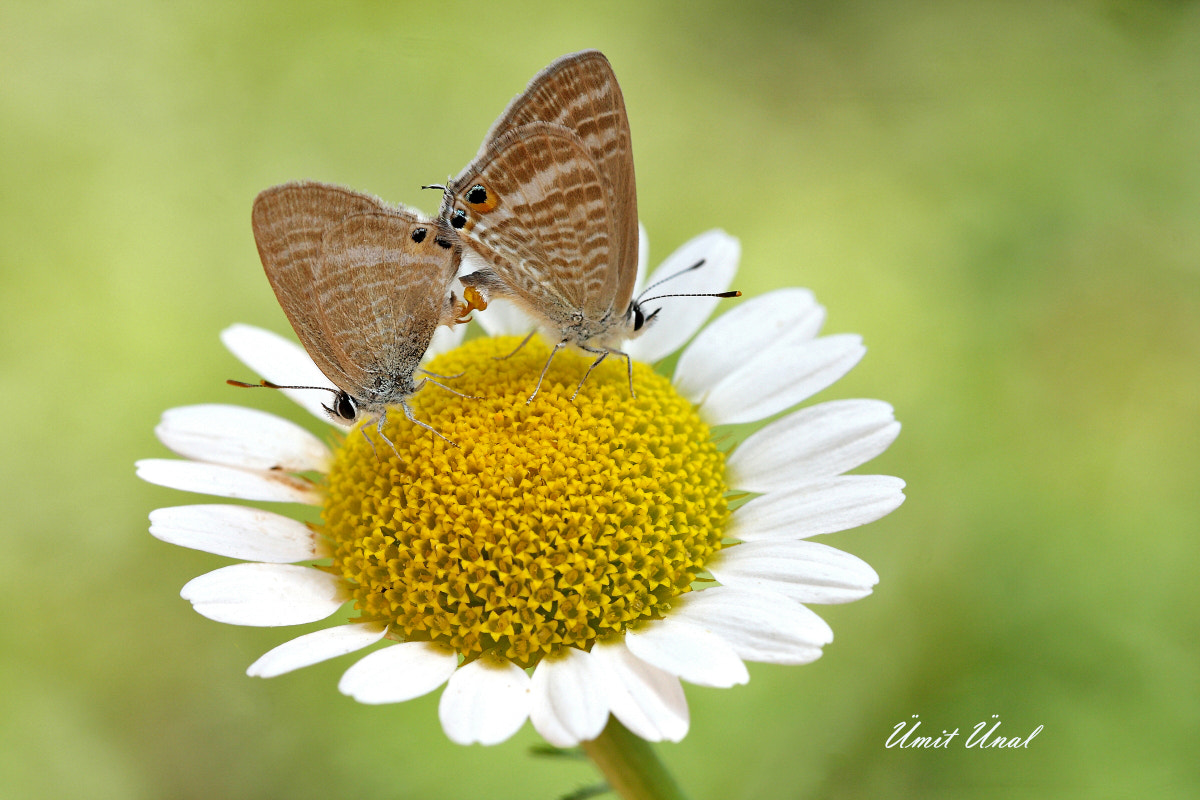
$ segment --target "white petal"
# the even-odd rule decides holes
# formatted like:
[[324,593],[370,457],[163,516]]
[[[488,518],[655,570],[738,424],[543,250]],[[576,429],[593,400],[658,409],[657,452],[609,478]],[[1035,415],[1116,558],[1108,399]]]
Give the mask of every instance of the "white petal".
[[[717,293],[727,290],[736,273],[740,256],[740,242],[722,230],[711,230],[694,238],[680,247],[649,277],[648,285],[681,272],[703,259],[705,263],[700,268],[681,274],[655,290],[651,294]],[[637,338],[626,343],[623,348],[635,360],[652,363],[675,351],[692,337],[717,306],[719,299],[710,297],[681,297],[652,301],[643,310],[647,316],[660,306],[663,310],[651,325]]]
[[800,410],[763,427],[740,444],[727,461],[727,474],[730,485],[750,492],[768,492],[838,474],[861,465],[886,450],[899,433],[900,424],[894,420],[892,406],[878,400],[844,400],[825,403]]
[[830,385],[847,373],[866,354],[860,337],[852,334],[838,334],[809,341],[785,342],[749,356],[744,363],[713,386],[700,408],[701,415],[712,425],[757,421],[791,407]]
[[[323,387],[336,390],[335,386],[320,370],[300,346],[273,332],[245,324],[237,324],[223,330],[220,337],[224,345],[241,361],[259,376],[278,384],[300,386]],[[346,427],[350,426],[342,420],[332,418],[322,405],[330,403],[332,395],[326,391],[307,389],[282,389],[284,394],[322,421]]]
[[812,339],[820,329],[826,313],[808,289],[790,288],[775,291],[746,301],[727,312],[701,331],[681,355],[674,376],[674,384],[681,394],[697,404],[704,400],[709,390],[755,355],[770,347]]
[[158,508],[150,514],[150,533],[162,541],[223,556],[261,562],[284,563],[312,560],[328,557],[328,547],[303,522],[254,507],[212,504]]
[[865,475],[851,475],[837,477],[758,497],[737,508],[732,515],[727,536],[745,541],[762,541],[776,539],[796,539],[853,528],[876,520],[886,515],[903,503],[904,480],[889,476]]
[[820,657],[822,647],[832,641],[833,633],[829,626],[812,611],[779,595],[724,587],[715,587],[686,595],[672,612],[672,620],[687,621],[714,633],[732,646],[740,658],[751,661],[785,664],[801,664],[813,661]]
[[187,583],[181,590],[181,596],[192,603],[198,613],[215,621],[231,624],[268,627],[308,623],[327,618],[338,610],[345,600],[339,577],[312,568],[292,565],[247,563],[228,566],[200,576]]
[[490,302],[486,310],[473,312],[473,317],[489,336],[525,336],[536,327],[535,321],[514,303],[504,299],[498,299]]
[[490,269],[490,265],[488,261],[480,255],[470,246],[463,247],[462,257],[457,275],[460,278],[478,271],[483,270]]
[[[489,336],[523,336],[534,329],[534,321],[510,300],[494,300],[488,299],[487,308],[483,311],[472,312],[472,317]],[[463,247],[462,264],[457,274],[463,276],[481,270],[490,270],[491,266],[470,247]]]
[[442,326],[437,327],[424,356],[422,362],[427,361],[441,354],[457,348],[462,342],[467,326],[463,324],[457,324],[452,327]]
[[312,434],[294,423],[269,413],[241,406],[209,404],[175,408],[165,411],[155,432],[162,443],[176,453],[190,459],[246,468],[265,470],[277,469],[291,472],[326,471],[332,456],[327,446]]
[[639,219],[638,226],[639,237],[638,244],[638,258],[637,273],[635,283],[635,291],[639,291],[645,284],[645,277],[649,270],[649,244],[647,230]]
[[356,623],[315,631],[287,642],[267,652],[247,668],[247,676],[269,678],[338,657],[367,647],[381,640],[387,631],[386,626],[373,623]]
[[668,618],[649,623],[636,631],[630,630],[626,632],[625,644],[635,656],[667,672],[697,685],[725,688],[748,682],[749,675],[744,664],[731,645],[712,632],[689,622]]
[[534,670],[532,681],[532,702],[530,710],[530,720],[540,735],[555,747],[570,747],[595,738],[601,733],[608,718],[609,708],[600,676],[594,668],[589,653],[573,648],[566,648],[562,654],[542,659]]
[[465,745],[476,742],[486,745],[498,744],[508,739],[520,729],[529,714],[531,699],[531,682],[526,672],[508,660],[484,656],[458,669],[450,678],[439,704],[439,716],[446,734],[451,741]]
[[679,741],[686,735],[689,725],[689,714],[685,694],[678,678],[634,656],[620,639],[597,644],[591,650],[593,662],[603,676],[612,713],[634,734],[647,741]]
[[724,548],[707,566],[713,577],[727,586],[773,592],[784,595],[798,602],[828,604],[849,602],[869,595],[880,579],[875,571],[865,562],[853,555],[819,543],[802,541],[773,541],[746,543]]
[[378,704],[402,702],[427,694],[442,685],[453,673],[458,665],[458,654],[449,647],[428,642],[407,642],[386,647],[369,654],[350,667],[341,678],[338,688],[343,693],[364,704]]
[[145,459],[136,462],[137,476],[150,483],[171,488],[225,497],[249,500],[302,503],[312,505],[320,505],[322,501],[319,490],[309,481],[285,472],[277,471],[255,471],[213,464],[165,459]]

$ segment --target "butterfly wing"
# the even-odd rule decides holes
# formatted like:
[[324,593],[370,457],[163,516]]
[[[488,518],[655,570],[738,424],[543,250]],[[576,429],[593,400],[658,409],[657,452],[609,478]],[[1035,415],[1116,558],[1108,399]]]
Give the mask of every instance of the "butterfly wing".
[[343,369],[368,398],[378,395],[385,403],[387,393],[407,386],[448,306],[447,294],[460,262],[461,248],[453,234],[440,229],[438,222],[423,222],[409,212],[387,208],[351,215],[327,228],[322,239],[320,257],[313,266],[313,288],[328,342]]
[[[440,311],[426,334],[424,303],[445,304],[445,293],[457,267],[461,251],[452,234],[442,232],[438,222],[420,223],[414,213],[392,208],[378,198],[316,181],[284,184],[265,190],[255,200],[252,216],[254,234],[264,269],[283,309],[305,349],[324,374],[338,387],[361,399],[370,393],[376,372],[397,368],[417,347],[416,365],[441,317]],[[417,226],[427,230],[424,248],[411,238]],[[438,236],[452,247],[442,247],[434,241]]]
[[[571,323],[573,315],[582,314],[586,320],[600,320],[612,310],[616,286],[613,216],[599,168],[573,132],[556,125],[533,123],[505,133],[451,182],[443,202],[443,217],[450,218],[459,211],[466,213],[464,228],[474,249],[489,263],[492,271],[526,309],[560,327]],[[466,275],[464,283],[482,283]]]
[[259,194],[254,203],[252,214],[252,226],[264,270],[279,302],[301,342],[318,367],[335,385],[357,396],[361,388],[344,369],[342,356],[338,353],[324,327],[313,285],[313,268],[320,259],[323,235],[328,228],[350,215],[373,211],[386,207],[379,199],[340,187],[314,182],[298,182],[272,187]]
[[605,175],[616,185],[627,182],[629,193],[634,189],[632,154],[628,120],[622,93],[610,64],[604,55],[594,49],[560,57],[536,75],[523,93],[514,98],[489,131],[479,154],[486,152],[488,143],[521,126],[536,122],[546,122],[566,127],[577,135]]
[[[589,50],[568,55],[556,60],[536,75],[522,94],[517,96],[493,125],[483,143],[476,160],[483,159],[499,139],[526,125],[541,122],[562,126],[574,133],[595,164],[606,190],[612,219],[612,269],[617,273],[613,279],[613,305],[623,313],[633,295],[638,257],[638,237],[635,177],[628,118],[621,90],[608,60],[599,51]],[[465,172],[455,182],[462,183]]]

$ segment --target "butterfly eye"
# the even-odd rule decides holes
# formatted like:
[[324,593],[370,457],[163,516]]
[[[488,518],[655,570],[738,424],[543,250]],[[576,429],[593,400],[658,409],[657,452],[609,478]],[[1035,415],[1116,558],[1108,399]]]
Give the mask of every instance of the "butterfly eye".
[[333,411],[335,415],[346,421],[354,421],[358,413],[357,407],[353,399],[345,391],[340,391],[335,398]]
[[451,217],[450,223],[454,229],[461,229],[465,226],[467,219],[465,211],[461,209],[456,209]]
[[419,244],[419,243],[423,242],[427,234],[427,229],[423,227],[418,227],[412,231],[411,236],[412,241]]
[[482,213],[487,213],[495,209],[499,205],[499,200],[497,196],[483,185],[476,183],[466,193],[464,199],[473,209]]
[[661,307],[656,309],[648,315],[645,315],[640,305],[636,301],[631,304],[629,311],[632,315],[633,319],[633,331],[641,331],[645,326],[653,322],[661,309]]

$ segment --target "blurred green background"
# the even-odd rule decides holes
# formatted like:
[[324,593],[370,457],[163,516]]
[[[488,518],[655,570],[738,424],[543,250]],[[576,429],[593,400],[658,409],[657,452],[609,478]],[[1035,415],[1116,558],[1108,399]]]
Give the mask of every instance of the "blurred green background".
[[[693,798],[1066,797],[1194,797],[1200,795],[1200,656],[1197,458],[1200,401],[1200,6],[1185,2],[663,2],[571,4],[14,2],[0,4],[0,372],[9,420],[0,467],[4,498],[0,675],[0,794],[6,797],[175,798],[554,798],[595,780],[587,763],[530,757],[531,728],[493,749],[450,745],[436,721],[436,695],[396,706],[361,707],[335,690],[349,657],[266,682],[243,676],[249,662],[296,632],[228,627],[200,618],[177,593],[189,578],[229,562],[160,543],[145,532],[150,509],[204,500],[135,480],[134,459],[167,455],[151,432],[164,408],[200,402],[253,402],[321,429],[280,397],[238,395],[223,379],[250,376],[216,341],[219,330],[238,321],[289,331],[259,266],[248,218],[257,191],[294,178],[334,181],[434,211],[438,198],[418,186],[453,174],[472,157],[489,124],[535,72],[560,54],[593,46],[609,55],[625,91],[636,149],[640,207],[656,262],[692,235],[717,225],[740,237],[745,251],[737,284],[748,296],[791,284],[811,287],[829,310],[828,332],[861,332],[871,352],[849,377],[818,397],[877,397],[893,402],[905,430],[890,451],[865,469],[906,478],[909,502],[883,522],[823,539],[867,559],[883,578],[871,599],[820,610],[838,635],[820,662],[801,668],[752,665],[750,685],[730,690],[690,689],[692,733],[659,752]],[[1009,736],[1046,726],[1026,750],[887,750],[891,728],[916,713],[934,733],[999,716]]]

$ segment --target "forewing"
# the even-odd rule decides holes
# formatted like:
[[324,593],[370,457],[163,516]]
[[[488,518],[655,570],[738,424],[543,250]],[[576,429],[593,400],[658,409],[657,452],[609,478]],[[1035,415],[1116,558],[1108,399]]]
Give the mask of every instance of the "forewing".
[[259,194],[254,203],[252,214],[252,225],[258,249],[266,274],[279,302],[301,342],[318,367],[338,387],[356,394],[359,386],[351,380],[344,363],[325,331],[314,287],[314,271],[321,256],[322,239],[326,230],[348,216],[387,208],[379,199],[340,187],[314,182],[300,182],[272,187]]
[[560,125],[572,131],[580,140],[596,164],[607,190],[613,219],[613,243],[620,272],[615,297],[619,309],[623,312],[632,296],[636,277],[638,238],[635,176],[628,119],[622,93],[612,68],[606,57],[598,51],[589,50],[565,56],[553,62],[532,79],[524,93],[517,96],[491,128],[477,156],[483,158],[494,141],[525,125],[542,122]]
[[387,209],[352,215],[326,229],[314,275],[314,289],[324,328],[331,346],[348,375],[368,395],[379,387],[375,379],[381,375],[386,383],[397,376],[410,377],[425,352],[442,315],[450,283],[457,270],[461,251],[454,236],[440,229],[437,222],[423,222],[405,211]]
[[576,312],[591,320],[599,319],[612,308],[618,284],[612,213],[597,166],[575,135],[560,126],[535,123],[507,132],[452,182],[443,201],[443,216],[449,218],[457,211],[465,211],[468,241],[527,309],[560,325]]

